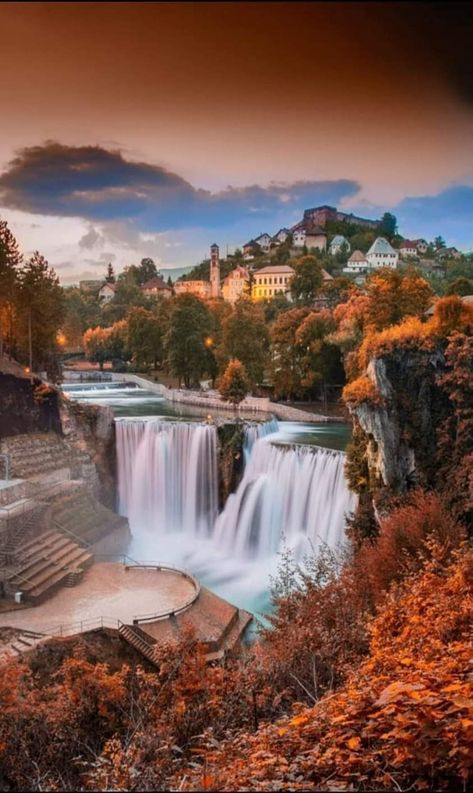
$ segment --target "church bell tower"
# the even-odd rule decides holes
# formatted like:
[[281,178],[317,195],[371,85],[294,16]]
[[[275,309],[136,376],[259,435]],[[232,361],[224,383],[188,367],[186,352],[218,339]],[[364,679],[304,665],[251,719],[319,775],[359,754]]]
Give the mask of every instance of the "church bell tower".
[[211,297],[215,298],[220,297],[220,274],[219,251],[219,246],[215,243],[211,245],[210,252],[210,275],[211,293]]

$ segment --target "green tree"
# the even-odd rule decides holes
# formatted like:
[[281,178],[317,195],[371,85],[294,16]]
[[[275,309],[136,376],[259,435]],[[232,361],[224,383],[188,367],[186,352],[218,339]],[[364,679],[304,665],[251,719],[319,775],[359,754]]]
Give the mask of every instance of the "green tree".
[[151,279],[159,275],[159,272],[153,259],[148,257],[141,260],[138,270],[139,270],[139,284],[142,285]]
[[238,359],[244,366],[252,389],[263,380],[265,368],[269,360],[270,337],[266,326],[262,307],[245,298],[241,298],[235,305],[233,312],[223,319],[221,341],[217,353],[221,371],[225,369],[231,359]]
[[54,367],[54,357],[57,353],[57,336],[65,316],[65,307],[64,294],[54,270],[50,268],[45,258],[36,251],[25,264],[20,274],[19,295],[19,310],[21,321],[21,345],[23,357],[27,357],[31,370],[45,367],[49,371],[50,366]]
[[299,327],[305,318],[311,313],[308,307],[290,309],[280,314],[274,324],[271,331],[272,343],[272,360],[273,378],[277,396],[287,398],[300,396],[304,390],[302,383],[304,376],[304,370],[303,359],[305,350],[297,342],[297,334]]
[[198,384],[202,376],[207,373],[215,377],[215,359],[211,345],[205,342],[211,337],[213,322],[210,312],[204,302],[196,296],[189,294],[185,294],[175,297],[168,329],[165,339],[166,356],[171,370],[179,379],[183,379],[186,387]]
[[3,356],[5,338],[9,338],[10,356],[12,352],[13,319],[15,296],[18,279],[19,268],[22,261],[22,257],[19,251],[17,242],[5,221],[0,219],[0,360]]
[[128,326],[127,347],[134,360],[138,366],[145,366],[151,364],[156,368],[163,363],[164,355],[164,332],[163,325],[158,316],[151,311],[140,307],[136,307],[131,309],[128,315]]
[[231,359],[219,383],[219,392],[224,399],[235,405],[240,403],[248,393],[250,389],[250,385],[245,368],[241,362],[237,359]]
[[317,312],[312,312],[304,318],[296,330],[295,339],[296,346],[301,349],[301,368],[302,372],[301,385],[310,391],[317,387],[322,385],[324,395],[326,384],[341,385],[345,384],[345,377],[340,348],[326,339],[336,328],[336,322],[331,312],[327,309]]
[[446,247],[446,244],[444,239],[439,234],[434,240],[434,247],[436,251],[438,251]]
[[320,264],[314,256],[303,256],[296,260],[294,264],[295,273],[291,280],[290,287],[291,293],[295,301],[303,305],[310,305],[314,300],[318,291],[323,283],[322,268]]
[[393,214],[389,212],[385,212],[382,217],[378,227],[378,235],[385,237],[390,241],[397,231],[397,219]]
[[459,276],[448,284],[446,291],[446,295],[458,294],[456,295],[462,296],[473,295],[473,280],[467,278],[463,276]]

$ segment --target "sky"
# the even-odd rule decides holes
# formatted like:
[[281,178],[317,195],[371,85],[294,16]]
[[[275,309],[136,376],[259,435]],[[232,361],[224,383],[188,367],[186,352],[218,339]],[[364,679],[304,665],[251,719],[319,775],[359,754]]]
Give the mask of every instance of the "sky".
[[46,256],[64,284],[102,276],[109,261],[117,270],[150,255],[162,269],[192,265],[208,255],[209,244],[217,242],[224,254],[264,231],[271,233],[297,222],[306,207],[328,204],[376,219],[386,210],[395,213],[403,236],[432,239],[440,233],[448,243],[468,252],[473,249],[473,74],[470,63],[473,17],[469,3],[246,2],[182,3],[7,3],[0,4],[0,217],[7,220],[26,256],[37,249]]

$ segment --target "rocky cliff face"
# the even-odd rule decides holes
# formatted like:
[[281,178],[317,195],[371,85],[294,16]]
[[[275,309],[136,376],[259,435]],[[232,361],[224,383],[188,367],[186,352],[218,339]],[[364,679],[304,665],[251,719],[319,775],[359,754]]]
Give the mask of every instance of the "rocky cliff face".
[[381,404],[375,404],[367,400],[349,407],[354,420],[365,436],[366,448],[365,455],[371,484],[395,493],[404,491],[414,484],[430,486],[435,475],[435,461],[438,440],[437,435],[440,424],[449,414],[450,406],[445,394],[438,383],[439,375],[444,371],[445,359],[441,350],[428,351],[398,349],[385,356],[371,360],[367,368],[366,375],[374,385],[381,399]]
[[239,483],[243,472],[244,462],[243,454],[244,436],[244,425],[241,423],[233,423],[227,422],[218,426],[217,430],[218,438],[218,464],[219,486],[219,508],[223,507],[229,495],[237,489]]
[[98,496],[102,502],[113,509],[115,505],[116,491],[116,469],[115,428],[113,412],[111,408],[107,406],[88,405],[74,402],[61,395],[59,395],[59,412],[62,432],[66,440],[78,450],[86,452],[94,463],[98,478]]

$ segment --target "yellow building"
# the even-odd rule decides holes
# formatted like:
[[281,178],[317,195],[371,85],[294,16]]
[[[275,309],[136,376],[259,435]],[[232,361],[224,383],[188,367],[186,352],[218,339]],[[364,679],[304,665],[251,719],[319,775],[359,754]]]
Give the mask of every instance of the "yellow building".
[[252,297],[256,300],[274,297],[277,293],[288,295],[290,291],[290,281],[295,272],[293,268],[288,265],[270,265],[259,270],[254,273],[254,281],[252,291]]

